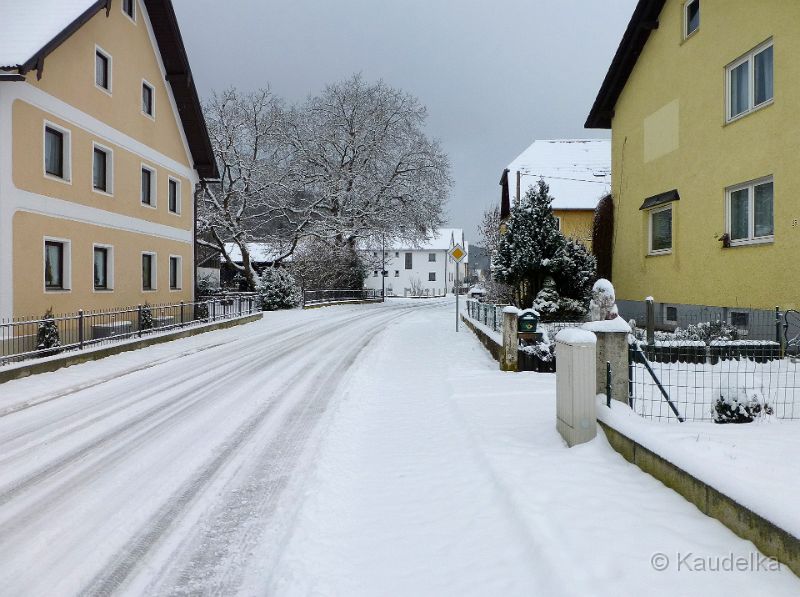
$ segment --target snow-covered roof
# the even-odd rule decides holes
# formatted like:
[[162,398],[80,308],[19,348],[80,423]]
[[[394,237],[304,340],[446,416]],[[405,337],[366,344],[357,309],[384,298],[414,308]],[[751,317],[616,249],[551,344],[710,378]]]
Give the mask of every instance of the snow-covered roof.
[[516,181],[517,171],[521,174],[520,190],[522,195],[542,177],[549,186],[551,195],[554,199],[552,209],[594,209],[600,199],[611,192],[611,139],[582,140],[578,139],[563,139],[561,140],[536,140],[509,165],[509,190],[512,198],[516,198]]
[[[268,243],[258,242],[252,242],[246,244],[248,250],[250,254],[250,260],[257,263],[270,262],[284,254],[279,248]],[[234,243],[226,243],[225,246],[226,251],[232,260],[238,262],[242,260],[241,249]]]
[[0,67],[16,67],[22,65],[76,20],[86,11],[96,4],[96,0],[0,0],[0,22],[4,23],[3,34],[0,38]]
[[466,250],[466,242],[463,241],[463,230],[456,228],[442,228],[437,230],[426,240],[411,246],[411,244],[404,244],[393,246],[392,250],[400,250],[404,249],[413,250],[449,250],[454,244],[462,244]]

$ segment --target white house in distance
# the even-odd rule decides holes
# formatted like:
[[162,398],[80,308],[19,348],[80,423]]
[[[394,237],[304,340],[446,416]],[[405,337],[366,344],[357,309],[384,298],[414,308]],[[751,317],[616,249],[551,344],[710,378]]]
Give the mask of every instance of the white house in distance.
[[[384,253],[386,275],[385,288],[386,296],[440,296],[454,291],[457,267],[459,280],[463,280],[468,271],[469,246],[464,238],[463,229],[440,229],[425,242],[415,246],[400,246],[386,247]],[[381,290],[382,286],[380,250],[370,250],[372,254],[369,259],[375,269],[369,271],[364,284],[365,288]],[[468,254],[460,264],[455,263],[449,256],[449,251],[456,244],[460,244]]]

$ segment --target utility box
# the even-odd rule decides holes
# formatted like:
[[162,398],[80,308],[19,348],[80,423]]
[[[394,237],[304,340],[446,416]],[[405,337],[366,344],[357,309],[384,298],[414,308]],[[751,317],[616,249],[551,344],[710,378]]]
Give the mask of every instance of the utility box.
[[556,370],[557,392],[557,430],[565,440],[569,447],[590,441],[596,436],[597,425],[596,408],[596,336],[591,332],[576,328],[567,328],[557,333],[555,350],[557,366]]

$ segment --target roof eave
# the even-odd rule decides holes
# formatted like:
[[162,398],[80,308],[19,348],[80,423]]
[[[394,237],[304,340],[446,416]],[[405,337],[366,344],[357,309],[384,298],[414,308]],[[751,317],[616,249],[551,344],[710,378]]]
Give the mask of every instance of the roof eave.
[[611,129],[616,103],[652,31],[658,28],[658,18],[666,0],[639,0],[596,98],[585,124],[585,128],[600,129]]

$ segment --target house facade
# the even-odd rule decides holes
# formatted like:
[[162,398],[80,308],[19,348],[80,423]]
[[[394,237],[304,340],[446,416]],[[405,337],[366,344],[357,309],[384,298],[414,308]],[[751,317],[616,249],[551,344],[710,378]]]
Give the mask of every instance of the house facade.
[[[469,243],[465,241],[462,229],[439,229],[426,241],[414,246],[392,246],[384,249],[382,259],[380,250],[366,250],[365,259],[373,269],[369,270],[363,286],[368,289],[380,290],[384,287],[380,267],[386,267],[385,290],[387,296],[440,296],[454,292],[456,278],[462,283],[469,271]],[[456,264],[449,255],[449,250],[458,243],[468,254],[460,264]]]
[[192,300],[194,285],[194,190],[200,179],[217,177],[213,152],[170,0],[44,0],[33,3],[5,3],[0,10],[5,35],[0,40],[0,317],[41,316],[48,308],[60,313],[142,304],[173,303]]
[[800,149],[800,124],[792,91],[800,88],[800,71],[792,63],[800,48],[800,3],[777,0],[639,0],[585,126],[612,130],[612,179],[615,210],[613,260],[613,281],[623,315],[640,316],[645,296],[655,297],[658,319],[666,325],[680,325],[693,319],[720,317],[745,328],[754,315],[778,307],[798,308],[800,301],[793,274],[800,238],[795,190],[800,184],[797,156]]
[[536,140],[503,171],[500,182],[501,188],[501,220],[510,216],[511,205],[517,205],[530,187],[535,186],[541,178],[548,184],[553,201],[552,208],[560,229],[566,236],[579,240],[591,250],[592,228],[595,209],[599,200],[610,192],[611,174],[611,141],[607,139],[563,139],[559,140]]

